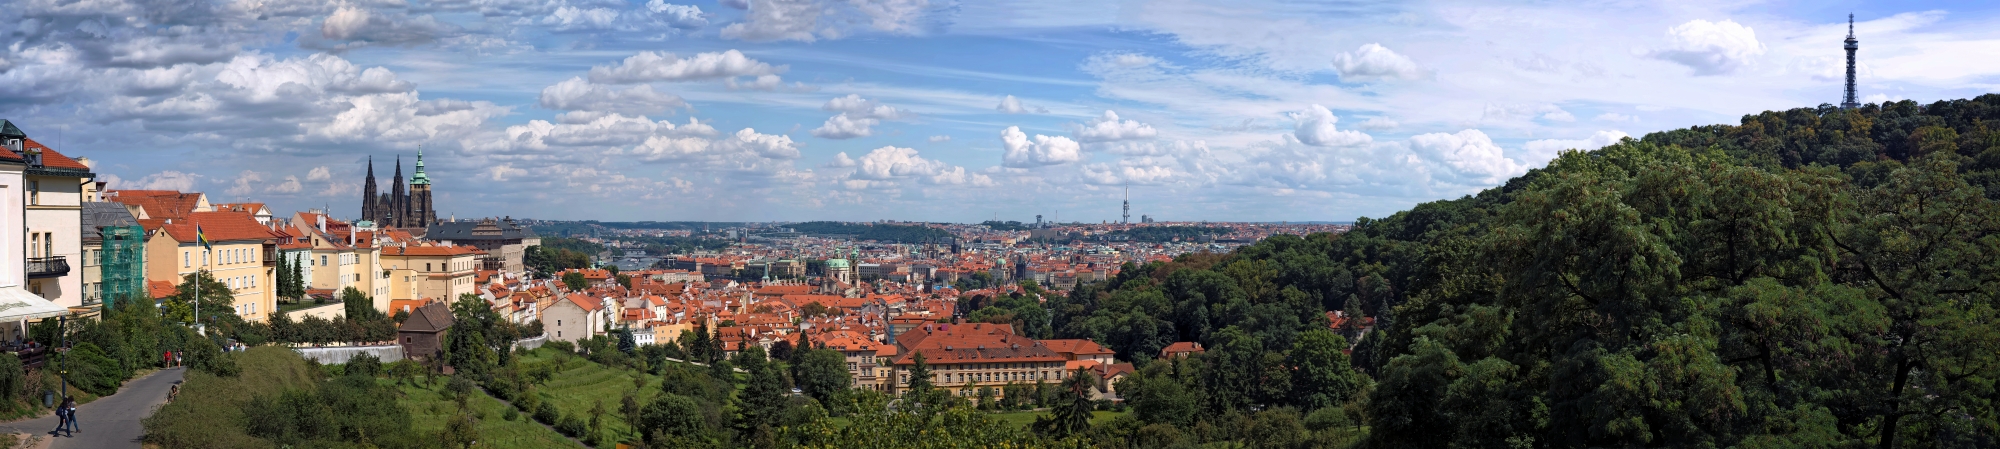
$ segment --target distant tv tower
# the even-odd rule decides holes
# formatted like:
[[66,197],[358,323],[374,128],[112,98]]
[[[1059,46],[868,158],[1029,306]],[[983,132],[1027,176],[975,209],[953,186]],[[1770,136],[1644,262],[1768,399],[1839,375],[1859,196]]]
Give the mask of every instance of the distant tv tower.
[[1129,188],[1129,182],[1125,187],[1123,206],[1123,211],[1121,220],[1121,224],[1130,224],[1130,219]]
[[1854,34],[1853,27],[1853,14],[1850,14],[1849,32],[1844,42],[1847,58],[1844,99],[1840,107],[1844,109],[1853,109],[1859,106],[1857,99],[1855,70],[1856,62],[1856,52],[1858,48],[1858,41]]

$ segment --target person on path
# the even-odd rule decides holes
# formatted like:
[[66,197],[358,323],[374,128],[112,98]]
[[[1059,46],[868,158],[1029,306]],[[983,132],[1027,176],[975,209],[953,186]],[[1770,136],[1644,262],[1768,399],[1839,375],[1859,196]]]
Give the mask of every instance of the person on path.
[[171,350],[163,352],[163,368],[171,368],[173,365],[173,354]]
[[66,433],[73,435],[73,431],[79,431],[80,427],[78,423],[76,404],[73,397],[65,400],[63,406],[67,411],[66,415],[67,417],[66,421],[69,429]]
[[173,356],[175,366],[178,367],[183,366],[183,353],[174,353]]
[[69,429],[72,418],[70,414],[70,406],[73,402],[73,398],[67,398],[55,409],[55,413],[59,420],[58,427],[50,432],[51,436],[60,433],[66,433],[73,436]]

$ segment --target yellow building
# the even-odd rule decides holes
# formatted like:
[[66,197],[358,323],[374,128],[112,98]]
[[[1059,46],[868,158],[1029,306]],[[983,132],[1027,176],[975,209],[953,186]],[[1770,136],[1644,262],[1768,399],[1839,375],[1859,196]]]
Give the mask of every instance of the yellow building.
[[391,299],[412,299],[429,298],[444,301],[454,301],[460,294],[477,293],[476,272],[481,266],[479,259],[484,253],[471,246],[434,246],[404,245],[400,246],[386,246],[380,248],[383,269],[391,271],[392,284],[408,284],[407,290],[415,297],[400,296],[403,291],[392,292]]
[[[163,281],[180,284],[186,275],[207,270],[215,280],[228,286],[233,294],[234,311],[248,321],[264,321],[269,313],[275,311],[275,256],[278,237],[248,214],[232,212],[193,212],[180,219],[153,219],[141,220],[150,234],[146,246],[146,278],[150,281]],[[207,247],[201,246],[196,237],[197,229],[211,244]]]
[[336,294],[348,287],[352,287],[370,296],[376,309],[389,313],[392,294],[391,281],[393,274],[382,267],[378,248],[375,244],[375,232],[316,213],[303,212],[295,215],[290,233],[296,236],[294,242],[310,246],[310,252],[306,259],[311,265],[309,272],[308,288],[328,290]]

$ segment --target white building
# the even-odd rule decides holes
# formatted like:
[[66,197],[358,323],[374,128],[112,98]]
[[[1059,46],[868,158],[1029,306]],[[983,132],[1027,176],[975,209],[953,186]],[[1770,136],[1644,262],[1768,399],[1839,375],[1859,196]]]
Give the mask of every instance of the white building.
[[0,140],[5,142],[9,153],[23,162],[23,191],[26,241],[26,273],[28,290],[61,306],[74,307],[86,305],[83,276],[82,220],[81,212],[85,189],[84,184],[94,177],[88,166],[28,138],[10,123],[0,128]]
[[[28,291],[26,233],[0,233],[0,323],[9,323],[13,326],[0,325],[0,335],[11,341],[25,336],[28,321],[63,315],[69,312],[66,308]],[[28,191],[26,184],[27,173],[30,167],[24,157],[13,151],[0,151],[0,229],[26,229]],[[0,145],[5,145],[8,150],[27,147],[31,142],[10,122],[0,119]],[[72,233],[81,232],[79,226],[72,226]],[[81,291],[76,296],[81,299]]]

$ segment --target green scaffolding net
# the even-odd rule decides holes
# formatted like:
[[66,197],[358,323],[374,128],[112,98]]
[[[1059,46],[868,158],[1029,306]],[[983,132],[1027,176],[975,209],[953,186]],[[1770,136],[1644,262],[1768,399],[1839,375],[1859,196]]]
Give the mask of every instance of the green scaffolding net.
[[102,288],[100,292],[104,309],[112,309],[117,301],[128,300],[147,300],[149,295],[145,286],[144,271],[144,254],[145,234],[141,226],[108,226],[102,228],[102,246],[99,256]]

